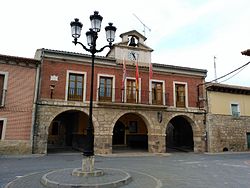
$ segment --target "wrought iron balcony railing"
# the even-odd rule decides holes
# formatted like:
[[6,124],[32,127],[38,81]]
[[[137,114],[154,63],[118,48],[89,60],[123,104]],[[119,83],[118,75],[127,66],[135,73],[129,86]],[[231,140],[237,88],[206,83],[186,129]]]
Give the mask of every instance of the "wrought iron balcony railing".
[[122,103],[144,104],[157,105],[168,105],[169,103],[168,98],[168,94],[167,94],[163,92],[156,92],[144,90],[129,89],[107,88],[98,88],[97,96],[98,101],[103,102]]

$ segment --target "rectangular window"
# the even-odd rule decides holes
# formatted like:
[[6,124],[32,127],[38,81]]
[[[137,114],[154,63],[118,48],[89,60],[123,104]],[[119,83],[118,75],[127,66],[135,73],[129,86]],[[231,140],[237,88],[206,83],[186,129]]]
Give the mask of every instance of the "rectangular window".
[[137,133],[137,121],[130,121],[129,124],[129,133]]
[[237,104],[231,104],[231,112],[233,117],[239,117],[240,116],[239,105]]
[[4,95],[4,91],[5,93],[4,88],[4,78],[5,76],[0,74],[0,106],[3,106],[4,97],[3,99]]
[[[139,91],[136,91],[136,81],[132,79],[127,79],[126,90],[126,92],[127,102],[132,103],[136,103],[136,99],[137,100],[139,95]],[[137,94],[137,98],[136,96]]]
[[247,144],[249,150],[250,148],[250,133],[247,133]]
[[0,140],[1,140],[3,136],[2,137],[3,132],[3,128],[4,122],[3,120],[0,120]]
[[111,103],[112,99],[112,89],[113,85],[112,87],[113,79],[110,77],[100,77],[99,84],[99,100],[102,101],[110,101]]
[[185,89],[185,84],[175,84],[175,91],[176,103],[176,107],[186,107],[185,101],[186,103],[186,99],[185,92],[186,94]]
[[152,104],[156,104],[161,105],[163,104],[163,90],[162,83],[154,82],[152,82]]
[[73,101],[83,101],[83,92],[84,84],[83,86],[84,80],[84,75],[80,74],[69,73],[71,74],[69,74],[68,91],[68,100]]

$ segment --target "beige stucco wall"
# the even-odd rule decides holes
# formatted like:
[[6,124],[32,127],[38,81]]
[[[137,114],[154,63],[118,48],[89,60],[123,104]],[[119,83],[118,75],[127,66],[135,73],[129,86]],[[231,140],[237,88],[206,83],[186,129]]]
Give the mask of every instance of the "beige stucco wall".
[[237,104],[239,104],[240,115],[243,116],[250,116],[250,95],[235,94],[218,92],[208,92],[209,110],[210,113],[215,114],[231,115],[231,105],[232,103]]

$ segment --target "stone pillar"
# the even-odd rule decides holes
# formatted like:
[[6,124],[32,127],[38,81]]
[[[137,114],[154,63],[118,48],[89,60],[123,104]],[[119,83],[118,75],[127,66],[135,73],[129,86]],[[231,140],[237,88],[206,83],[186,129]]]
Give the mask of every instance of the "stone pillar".
[[40,127],[38,123],[37,125],[36,123],[35,130],[36,128],[34,138],[33,153],[38,154],[46,154],[47,152],[47,139],[46,126],[40,125]]
[[48,128],[50,124],[50,120],[49,119],[51,116],[50,112],[49,114],[50,109],[48,107],[38,106],[38,110],[37,117],[34,129],[33,153],[42,154],[46,154],[47,152],[47,144],[48,132]]
[[96,134],[95,135],[95,141],[94,146],[95,150],[95,154],[111,154],[112,152],[112,135],[108,134],[102,134],[98,133]]
[[164,153],[166,152],[165,135],[159,134],[150,134],[152,135],[148,135],[148,151],[151,153]]

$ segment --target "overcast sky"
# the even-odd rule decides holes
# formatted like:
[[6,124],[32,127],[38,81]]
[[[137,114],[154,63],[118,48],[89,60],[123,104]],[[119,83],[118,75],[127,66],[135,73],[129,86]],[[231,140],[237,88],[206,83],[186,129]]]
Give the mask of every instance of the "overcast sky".
[[[84,43],[86,43],[85,33],[90,27],[89,15],[93,14],[94,10],[98,10],[103,17],[102,30],[99,35],[97,43],[99,47],[106,44],[104,28],[109,22],[113,22],[117,29],[116,42],[121,42],[120,34],[134,29],[143,34],[144,28],[142,22],[146,25],[145,32],[147,39],[146,44],[155,50],[152,54],[152,63],[158,63],[205,69],[209,71],[206,81],[214,80],[214,56],[216,56],[217,78],[241,66],[250,61],[250,57],[241,55],[241,51],[250,49],[250,0],[155,0],[151,1],[141,0],[126,0],[122,1],[114,0],[22,0],[3,0],[0,4],[0,22],[1,26],[0,35],[0,54],[33,58],[37,48],[44,48],[74,52],[86,53],[79,47],[72,44],[72,40],[69,22],[78,17],[83,24],[83,36],[79,39]],[[246,86],[250,87],[250,64],[247,67],[232,78],[222,83]]]

